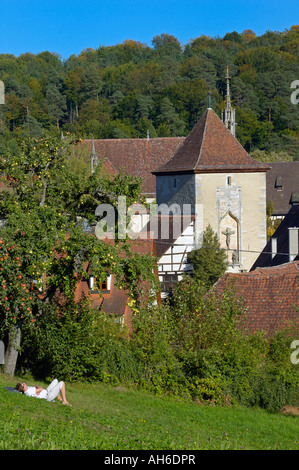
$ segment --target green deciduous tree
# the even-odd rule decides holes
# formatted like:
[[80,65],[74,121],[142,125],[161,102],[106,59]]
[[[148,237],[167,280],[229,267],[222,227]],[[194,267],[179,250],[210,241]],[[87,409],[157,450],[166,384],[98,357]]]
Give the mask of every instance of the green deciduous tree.
[[152,45],[157,52],[160,57],[169,56],[178,59],[182,56],[182,48],[177,38],[172,35],[165,33],[163,33],[154,37],[152,41]]
[[22,264],[19,247],[15,245],[3,236],[0,240],[0,336],[5,339],[7,344],[5,360],[5,367],[6,371],[9,375],[13,375],[15,368],[17,344],[20,340],[20,325],[24,323],[34,322],[35,320],[32,314],[32,294],[29,289],[28,283],[22,271]]
[[[0,78],[5,84],[6,104],[0,107],[0,124],[5,129],[0,148],[5,148],[7,142],[27,132],[39,136],[39,128],[51,130],[55,135],[57,125],[79,137],[116,138],[132,138],[144,135],[144,118],[154,126],[150,135],[168,136],[187,135],[207,107],[209,87],[212,94],[211,106],[220,117],[226,91],[225,73],[228,64],[231,77],[231,96],[233,105],[236,109],[237,137],[247,150],[288,151],[292,158],[297,158],[297,147],[299,124],[299,108],[290,102],[290,84],[299,77],[298,49],[299,45],[298,26],[294,25],[288,31],[268,31],[259,37],[251,30],[227,32],[223,38],[202,35],[191,40],[184,46],[172,35],[165,33],[154,36],[151,46],[129,39],[113,46],[101,46],[97,49],[86,49],[77,56],[73,55],[63,62],[57,54],[46,52],[35,55],[29,52],[16,57],[10,54],[0,54]],[[166,97],[171,101],[175,115],[160,105]],[[172,122],[168,122],[170,114]]]
[[[68,141],[46,136],[42,138],[28,138],[20,144],[20,150],[16,153],[7,151],[1,161],[2,181],[6,189],[0,194],[0,209],[1,219],[5,222],[0,230],[0,234],[6,242],[1,262],[0,256],[0,284],[4,272],[5,287],[0,293],[2,324],[5,328],[1,336],[8,334],[24,314],[28,312],[37,320],[43,312],[44,305],[55,301],[57,295],[68,302],[75,302],[75,290],[79,281],[89,278],[91,269],[93,275],[98,282],[104,281],[109,273],[113,273],[118,284],[124,289],[128,289],[128,294],[137,306],[144,279],[154,284],[155,277],[153,273],[155,259],[149,255],[134,254],[127,240],[117,240],[118,233],[115,229],[115,245],[108,244],[83,230],[83,221],[87,219],[90,224],[96,222],[95,209],[100,203],[108,203],[117,209],[118,195],[126,196],[128,206],[139,200],[140,194],[140,181],[125,175],[117,175],[113,177],[103,175],[99,164],[94,173],[90,172],[90,165],[82,165],[79,171]],[[27,296],[33,283],[40,290],[34,295]],[[1,297],[5,289],[9,295]]]

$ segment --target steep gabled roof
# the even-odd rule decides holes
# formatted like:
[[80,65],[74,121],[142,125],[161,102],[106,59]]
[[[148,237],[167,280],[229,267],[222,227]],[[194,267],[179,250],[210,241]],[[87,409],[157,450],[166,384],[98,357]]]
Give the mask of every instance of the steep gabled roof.
[[[95,152],[100,162],[103,162],[104,168],[111,174],[118,174],[120,171],[142,179],[142,193],[146,195],[155,197],[156,193],[156,182],[152,171],[159,166],[167,162],[186,138],[184,137],[165,137],[161,138],[152,138],[148,139],[144,138],[132,139],[94,139]],[[84,140],[83,145],[88,145],[91,151],[92,140]]]
[[209,107],[195,126],[171,159],[166,163],[154,170],[153,174],[186,172],[199,173],[203,172],[244,171],[267,171],[270,167],[255,160],[251,157],[234,137],[214,111]]

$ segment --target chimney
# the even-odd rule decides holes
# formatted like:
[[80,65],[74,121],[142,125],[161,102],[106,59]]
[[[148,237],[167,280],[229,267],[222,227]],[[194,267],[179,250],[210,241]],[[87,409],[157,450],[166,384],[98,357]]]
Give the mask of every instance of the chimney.
[[299,228],[297,227],[289,227],[289,260],[290,262],[293,261],[298,254],[299,248]]
[[271,238],[271,259],[273,259],[277,253],[277,238]]

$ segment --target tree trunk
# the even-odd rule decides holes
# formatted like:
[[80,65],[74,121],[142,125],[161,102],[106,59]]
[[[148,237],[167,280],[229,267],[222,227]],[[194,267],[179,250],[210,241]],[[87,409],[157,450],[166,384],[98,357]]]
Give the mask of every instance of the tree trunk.
[[8,345],[5,356],[5,370],[7,374],[11,377],[13,377],[15,372],[18,355],[19,345],[20,347],[21,335],[21,329],[20,325],[17,325],[15,329],[10,331]]
[[0,365],[3,365],[5,363],[4,361],[5,353],[5,349],[4,344],[1,340],[0,343]]

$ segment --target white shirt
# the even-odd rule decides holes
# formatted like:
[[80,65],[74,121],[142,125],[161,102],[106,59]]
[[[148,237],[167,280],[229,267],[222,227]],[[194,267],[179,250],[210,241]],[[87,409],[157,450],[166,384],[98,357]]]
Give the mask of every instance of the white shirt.
[[47,396],[48,394],[46,389],[42,389],[40,393],[38,394],[36,394],[36,387],[31,386],[27,388],[27,390],[23,393],[26,395],[31,397],[35,397],[40,398],[47,399]]
[[42,389],[42,390],[39,395],[37,395],[38,398],[42,398],[47,399],[48,393],[46,389]]
[[31,397],[37,397],[36,392],[36,387],[31,386],[29,387],[28,387],[26,391],[25,390],[24,394]]

